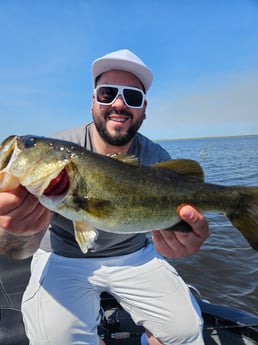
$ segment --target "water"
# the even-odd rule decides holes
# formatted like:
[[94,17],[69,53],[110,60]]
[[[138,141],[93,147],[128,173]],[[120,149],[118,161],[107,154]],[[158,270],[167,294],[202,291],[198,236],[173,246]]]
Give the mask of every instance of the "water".
[[[173,259],[172,262],[187,283],[192,284],[200,290],[202,296],[212,302],[239,308],[258,315],[258,253],[251,248],[239,231],[234,228],[224,215],[217,213],[206,213],[210,226],[211,234],[198,253],[190,257],[181,259]],[[163,141],[159,143],[169,151],[173,158],[189,158],[197,160],[204,169],[206,181],[218,184],[229,185],[241,185],[258,186],[258,136],[249,136],[245,137],[217,138],[182,140]]]

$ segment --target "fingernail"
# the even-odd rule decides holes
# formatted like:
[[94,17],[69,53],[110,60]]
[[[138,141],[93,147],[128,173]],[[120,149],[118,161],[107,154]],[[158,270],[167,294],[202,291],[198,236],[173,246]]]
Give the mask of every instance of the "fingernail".
[[192,208],[187,205],[180,205],[178,209],[178,213],[180,213],[181,218],[185,219],[183,220],[188,220],[192,222],[196,222],[197,220],[197,218],[196,218]]

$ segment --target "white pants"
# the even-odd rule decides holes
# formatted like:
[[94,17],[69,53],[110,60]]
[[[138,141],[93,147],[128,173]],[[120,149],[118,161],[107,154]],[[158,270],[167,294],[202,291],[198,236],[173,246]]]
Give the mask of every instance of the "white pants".
[[187,287],[173,267],[155,252],[152,243],[146,247],[134,253],[122,256],[106,258],[67,258],[39,250],[34,256],[32,263],[32,275],[28,286],[23,296],[22,309],[26,331],[32,345],[98,345],[97,326],[99,319],[100,302],[99,297],[101,292],[106,291],[113,295],[125,310],[129,312],[136,324],[144,326],[148,330],[164,344],[183,344],[200,345],[204,344],[202,336],[202,321],[199,308]]

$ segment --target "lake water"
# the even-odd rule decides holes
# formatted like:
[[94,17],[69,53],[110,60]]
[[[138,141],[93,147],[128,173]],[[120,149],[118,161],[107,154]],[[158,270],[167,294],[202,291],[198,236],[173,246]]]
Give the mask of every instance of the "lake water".
[[[240,308],[258,315],[258,253],[250,247],[239,231],[235,229],[224,215],[210,212],[205,214],[209,222],[211,234],[198,253],[190,257],[181,259],[173,259],[172,262],[186,282],[198,288],[202,296],[212,302]],[[159,143],[170,152],[173,158],[189,158],[199,161],[205,173],[205,181],[225,185],[239,185],[258,186],[258,136],[212,138],[164,141]]]

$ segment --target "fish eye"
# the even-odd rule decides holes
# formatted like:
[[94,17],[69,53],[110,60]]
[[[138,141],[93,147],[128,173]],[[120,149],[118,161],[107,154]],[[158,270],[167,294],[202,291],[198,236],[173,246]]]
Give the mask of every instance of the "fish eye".
[[36,137],[30,135],[28,136],[21,137],[23,138],[21,139],[23,143],[25,148],[30,148],[35,146],[37,141]]

